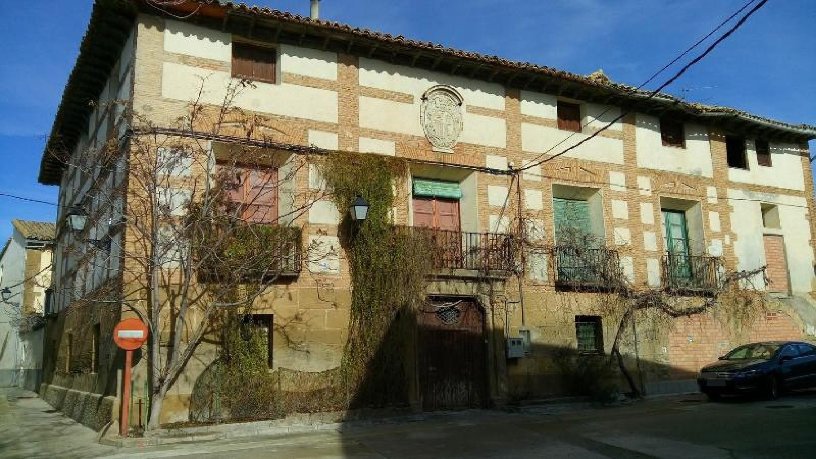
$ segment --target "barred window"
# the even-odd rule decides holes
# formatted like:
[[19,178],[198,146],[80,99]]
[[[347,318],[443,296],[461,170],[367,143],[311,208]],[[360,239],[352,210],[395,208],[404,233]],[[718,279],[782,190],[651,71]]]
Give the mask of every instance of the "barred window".
[[575,316],[575,322],[578,353],[589,354],[596,354],[603,353],[603,344],[602,321],[600,316]]

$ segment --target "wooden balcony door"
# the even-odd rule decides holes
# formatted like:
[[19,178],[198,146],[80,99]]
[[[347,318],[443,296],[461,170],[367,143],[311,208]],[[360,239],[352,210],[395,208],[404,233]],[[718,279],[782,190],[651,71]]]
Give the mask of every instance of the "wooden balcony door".
[[414,226],[430,228],[440,230],[453,231],[460,232],[460,224],[459,200],[434,197],[415,196],[413,200],[414,222]]
[[767,270],[766,271],[770,284],[767,291],[777,293],[789,294],[788,270],[785,252],[783,236],[777,235],[769,235],[767,234],[763,236]]
[[462,266],[462,239],[460,223],[459,203],[458,199],[423,196],[414,196],[413,201],[413,218],[414,226],[432,229],[440,231],[431,236],[434,243],[440,251],[442,266]]
[[685,212],[670,210],[663,210],[666,242],[670,269],[669,274],[674,281],[690,281],[692,276],[689,239]]

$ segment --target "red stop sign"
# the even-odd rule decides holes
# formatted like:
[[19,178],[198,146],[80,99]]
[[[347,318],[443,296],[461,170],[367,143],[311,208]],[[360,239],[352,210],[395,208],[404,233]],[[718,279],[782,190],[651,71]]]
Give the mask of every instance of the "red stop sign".
[[130,318],[121,321],[114,327],[113,336],[114,341],[118,347],[124,350],[131,351],[138,349],[142,346],[147,339],[148,335],[148,328],[142,321],[136,318]]

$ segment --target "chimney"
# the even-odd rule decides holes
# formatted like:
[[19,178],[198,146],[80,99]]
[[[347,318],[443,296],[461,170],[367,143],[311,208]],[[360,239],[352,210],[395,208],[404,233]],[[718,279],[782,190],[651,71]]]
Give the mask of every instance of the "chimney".
[[319,1],[321,0],[311,0],[310,17],[311,20],[318,20],[319,18]]

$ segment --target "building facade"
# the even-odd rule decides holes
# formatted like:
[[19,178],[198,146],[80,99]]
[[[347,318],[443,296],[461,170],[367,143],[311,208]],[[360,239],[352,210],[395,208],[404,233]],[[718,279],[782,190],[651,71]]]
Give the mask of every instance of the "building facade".
[[[395,185],[394,223],[431,232],[440,245],[435,274],[426,281],[430,310],[419,313],[411,365],[410,404],[421,409],[499,405],[514,400],[569,392],[556,362],[563,356],[602,355],[610,350],[618,322],[595,304],[604,296],[598,272],[614,273],[635,289],[656,289],[692,303],[716,290],[723,273],[767,267],[768,284],[759,277],[748,282],[772,298],[770,308],[741,329],[710,315],[692,316],[662,328],[644,318],[623,350],[637,368],[646,393],[686,388],[700,367],[733,346],[749,340],[814,336],[812,189],[807,141],[816,137],[814,127],[777,122],[731,109],[690,104],[665,95],[651,96],[611,81],[599,72],[586,77],[269,10],[194,0],[159,11],[138,2],[97,1],[77,64],[69,81],[41,167],[40,182],[61,187],[53,290],[56,317],[49,323],[45,399],[95,428],[116,417],[120,355],[111,342],[111,330],[120,317],[131,314],[131,306],[108,301],[129,288],[127,247],[139,240],[127,225],[134,217],[127,198],[134,180],[127,159],[144,133],[203,146],[217,160],[228,157],[234,145],[251,145],[276,157],[277,176],[286,181],[270,205],[278,217],[298,229],[305,254],[293,277],[257,300],[256,313],[268,320],[270,371],[290,375],[282,390],[296,390],[298,375],[327,372],[340,366],[348,333],[351,296],[349,267],[338,228],[347,209],[337,209],[328,197],[319,198],[300,213],[302,193],[323,191],[319,170],[311,166],[284,174],[292,158],[339,151],[404,158],[410,165],[409,177]],[[217,352],[203,345],[172,389],[163,409],[163,422],[189,421],[197,382]],[[214,135],[203,125],[172,129],[191,106],[220,107],[226,100],[254,121]],[[123,152],[105,168],[82,168],[82,153],[105,148]],[[67,209],[79,206],[94,217],[81,236],[66,229]],[[190,182],[211,172],[188,169],[170,192],[184,200],[194,196]],[[140,362],[135,370],[136,397],[147,397],[146,363]],[[107,241],[106,251],[85,241]],[[444,395],[450,385],[466,388]]]
[[54,230],[54,223],[17,220],[12,220],[13,233],[0,254],[0,330],[2,344],[0,358],[0,385],[22,387],[28,390],[37,391],[42,380],[43,338],[44,316],[49,295],[48,289],[51,283]]

